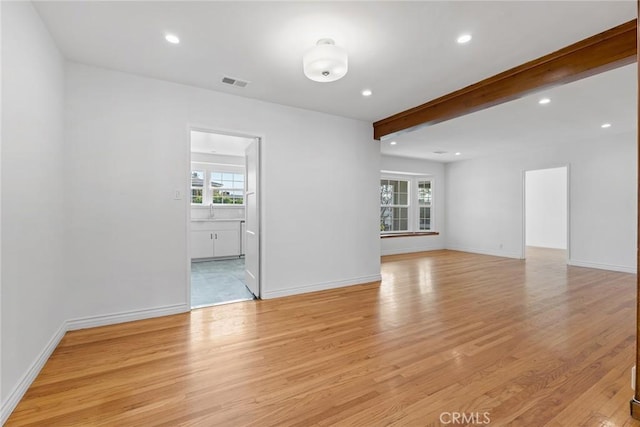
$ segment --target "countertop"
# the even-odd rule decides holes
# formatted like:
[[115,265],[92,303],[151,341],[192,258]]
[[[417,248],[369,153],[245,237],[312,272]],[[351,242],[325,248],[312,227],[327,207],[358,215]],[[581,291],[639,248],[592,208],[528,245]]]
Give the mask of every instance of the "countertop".
[[226,222],[241,221],[245,221],[245,219],[243,218],[220,218],[222,219],[214,218],[198,218],[196,219],[191,219],[191,222]]

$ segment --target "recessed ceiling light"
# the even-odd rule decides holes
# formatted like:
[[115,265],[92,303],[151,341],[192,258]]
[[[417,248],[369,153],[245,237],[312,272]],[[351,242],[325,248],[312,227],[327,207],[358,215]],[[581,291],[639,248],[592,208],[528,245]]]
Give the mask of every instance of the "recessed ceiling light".
[[539,100],[538,103],[542,105],[550,103],[552,101],[548,98],[543,98]]
[[472,39],[472,36],[469,34],[462,34],[464,35],[460,35],[457,39],[457,43],[462,44],[464,44],[468,42]]
[[392,141],[391,140],[390,145],[395,145],[398,143],[396,141]]
[[457,156],[461,155],[461,152],[456,152],[455,155]]
[[609,123],[605,123],[601,125],[601,128],[610,128],[611,126],[611,124]]
[[372,95],[372,91],[368,89],[366,89],[361,92],[363,96],[367,97]]
[[179,44],[180,42],[180,40],[176,35],[172,34],[166,34],[165,36],[165,40],[170,43],[173,44]]

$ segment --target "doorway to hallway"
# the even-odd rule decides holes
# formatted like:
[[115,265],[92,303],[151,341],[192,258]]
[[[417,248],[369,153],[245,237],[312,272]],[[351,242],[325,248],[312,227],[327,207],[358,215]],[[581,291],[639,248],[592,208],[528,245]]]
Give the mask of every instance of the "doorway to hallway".
[[565,260],[568,259],[569,242],[568,189],[568,166],[561,167],[526,171],[524,187],[525,191],[524,222],[524,247],[523,254],[527,257],[530,253],[532,248],[540,248],[553,249],[557,253],[563,253]]

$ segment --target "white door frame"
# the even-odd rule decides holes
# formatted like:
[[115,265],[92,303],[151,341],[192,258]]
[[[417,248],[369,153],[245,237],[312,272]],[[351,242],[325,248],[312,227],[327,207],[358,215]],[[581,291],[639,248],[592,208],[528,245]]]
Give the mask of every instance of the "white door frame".
[[566,201],[567,205],[566,210],[566,230],[567,236],[566,261],[568,264],[571,259],[571,179],[571,165],[567,162],[566,164],[554,165],[523,170],[522,175],[522,238],[521,259],[526,259],[526,176],[527,172],[543,170],[547,169],[566,168],[566,192],[567,196]]
[[256,138],[258,145],[258,157],[256,174],[258,182],[258,196],[260,201],[258,207],[258,219],[260,227],[259,235],[258,256],[259,284],[259,294],[256,296],[260,298],[263,293],[263,268],[262,261],[264,228],[262,199],[261,194],[263,190],[262,155],[264,137],[258,133],[248,133],[234,130],[215,128],[209,126],[197,124],[188,124],[186,132],[186,142],[185,147],[186,161],[185,166],[186,168],[184,190],[185,227],[186,241],[186,288],[185,292],[187,304],[191,311],[191,238],[190,234],[191,226],[191,187],[187,184],[190,182],[191,168],[191,131],[195,131],[247,138]]

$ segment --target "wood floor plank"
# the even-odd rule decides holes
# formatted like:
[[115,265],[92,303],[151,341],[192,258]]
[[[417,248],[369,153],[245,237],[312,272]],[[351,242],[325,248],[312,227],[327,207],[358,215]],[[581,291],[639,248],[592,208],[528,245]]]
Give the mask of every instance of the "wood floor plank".
[[630,369],[633,364],[635,336],[635,275],[567,266],[560,251],[529,248],[526,261],[450,251],[440,251],[383,257],[381,282],[271,300],[239,303],[195,310],[190,313],[67,333],[8,421],[7,426],[435,426],[441,426],[440,417],[444,412],[487,413],[493,426],[640,426],[628,416]]

